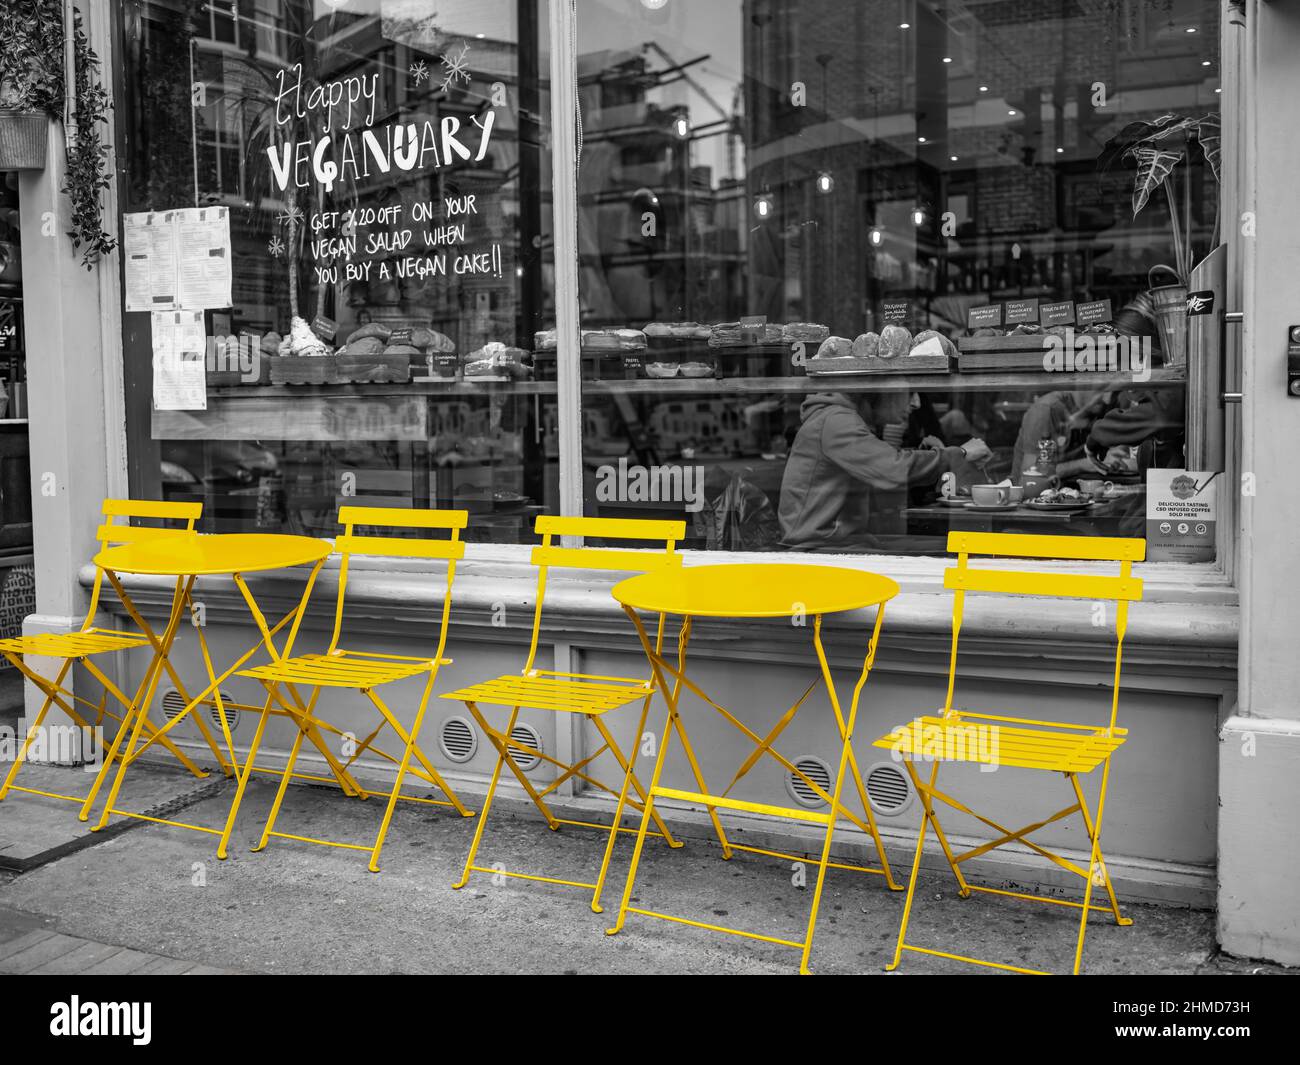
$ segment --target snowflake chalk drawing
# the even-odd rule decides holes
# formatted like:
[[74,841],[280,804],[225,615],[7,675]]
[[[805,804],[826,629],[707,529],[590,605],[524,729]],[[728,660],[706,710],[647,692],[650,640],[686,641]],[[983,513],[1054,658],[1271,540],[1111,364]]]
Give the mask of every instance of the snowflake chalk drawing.
[[468,85],[471,80],[468,68],[469,45],[465,43],[458,52],[451,52],[442,56],[440,60],[444,71],[444,75],[441,85],[442,91],[446,92],[460,81],[464,82]]

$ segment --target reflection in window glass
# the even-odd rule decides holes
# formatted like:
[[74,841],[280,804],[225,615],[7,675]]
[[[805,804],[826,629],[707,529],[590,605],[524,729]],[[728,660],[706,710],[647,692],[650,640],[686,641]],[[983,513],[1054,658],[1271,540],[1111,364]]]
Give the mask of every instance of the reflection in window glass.
[[203,502],[206,530],[273,530],[333,534],[340,503],[468,508],[475,513],[470,537],[503,542],[526,539],[536,513],[557,510],[556,374],[535,372],[531,339],[554,314],[551,277],[546,4],[431,0],[259,0],[237,4],[193,1],[135,3],[124,21],[128,94],[122,114],[131,130],[124,211],[161,213],[193,207],[229,209],[233,305],[202,309],[208,341],[204,402],[158,403],[160,380],[150,369],[151,316],[128,312],[125,347],[134,493]]
[[950,529],[1145,536],[1146,471],[1183,465],[1187,406],[1218,408],[1211,395],[1187,395],[1187,289],[1199,287],[1195,267],[1218,243],[1218,13],[1214,2],[1044,4],[904,2],[881,0],[578,0],[578,70],[583,146],[579,175],[584,501],[587,514],[685,517],[697,548],[940,553]]

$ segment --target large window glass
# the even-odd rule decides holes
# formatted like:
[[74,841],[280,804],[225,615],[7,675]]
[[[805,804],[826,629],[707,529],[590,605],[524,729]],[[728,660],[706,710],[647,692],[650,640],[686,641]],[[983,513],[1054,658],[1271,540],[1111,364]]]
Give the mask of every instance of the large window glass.
[[[892,0],[578,0],[577,70],[582,139],[578,175],[584,502],[586,514],[686,517],[693,546],[717,549],[916,553],[941,551],[949,529],[1146,536],[1148,492],[1186,484],[1163,472],[1188,466],[1188,426],[1217,416],[1217,396],[1189,384],[1188,361],[1206,357],[1187,295],[1213,290],[1211,251],[1220,243],[1218,5],[1210,0],[1081,3],[915,2]],[[1213,557],[1213,523],[1177,523],[1191,557]]]
[[[469,537],[506,543],[525,539],[536,513],[557,510],[556,368],[534,362],[531,338],[554,314],[551,274],[548,5],[522,0],[136,0],[121,7],[124,65],[118,120],[122,128],[125,230],[140,238],[125,251],[125,351],[133,493],[203,501],[206,530],[273,530],[333,534],[339,503],[469,508],[475,515]],[[229,297],[215,284],[171,285],[168,256],[218,282],[229,261]],[[184,256],[195,223],[215,262],[196,266]]]

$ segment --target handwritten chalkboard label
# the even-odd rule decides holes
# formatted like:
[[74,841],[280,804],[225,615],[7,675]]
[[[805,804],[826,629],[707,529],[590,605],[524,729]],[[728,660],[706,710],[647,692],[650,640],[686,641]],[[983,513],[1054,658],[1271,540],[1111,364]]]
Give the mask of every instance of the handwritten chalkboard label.
[[322,315],[317,315],[313,320],[311,324],[312,332],[322,339],[328,341],[333,340],[337,332],[338,328],[337,322]]
[[392,331],[387,342],[390,345],[398,345],[396,344],[411,345],[412,331],[410,328],[400,328]]
[[884,324],[904,324],[908,321],[910,314],[910,302],[906,300],[887,300],[882,302],[882,319]]
[[431,361],[429,368],[432,376],[444,378],[456,378],[459,367],[459,359],[455,353],[436,353],[429,357]]
[[1003,306],[999,304],[973,307],[968,310],[968,328],[973,330],[983,328],[994,328],[1002,326],[1003,314]]
[[1040,321],[1043,326],[1067,325],[1075,323],[1075,305],[1073,301],[1064,301],[1059,303],[1043,304],[1040,308]]
[[1039,319],[1039,299],[1026,299],[1020,300],[1008,301],[1006,305],[1005,324],[1009,326],[1028,323],[1037,323]]
[[1110,322],[1113,318],[1111,301],[1108,299],[1077,304],[1077,324],[1082,327],[1104,322]]
[[740,316],[739,322],[741,342],[747,344],[756,344],[762,341],[767,321],[767,315]]
[[643,364],[640,356],[635,354],[624,354],[622,360],[626,378],[631,379],[642,376],[642,368]]

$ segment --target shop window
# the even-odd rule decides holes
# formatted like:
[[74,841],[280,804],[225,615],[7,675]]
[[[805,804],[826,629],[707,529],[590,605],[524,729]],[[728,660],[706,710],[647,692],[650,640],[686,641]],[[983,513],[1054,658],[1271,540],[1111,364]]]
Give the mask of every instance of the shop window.
[[[950,529],[1146,537],[1149,503],[1205,450],[1188,432],[1220,417],[1217,394],[1189,392],[1186,290],[1209,287],[1195,268],[1219,242],[1217,4],[1182,0],[1159,4],[980,2],[953,6],[848,0],[577,0],[577,69],[583,148],[578,176],[583,505],[589,515],[685,517],[692,548],[941,554]],[[1170,525],[1157,558],[1213,559],[1213,516]],[[1134,213],[1136,177],[1158,154],[1172,169]],[[1150,139],[1124,153],[1136,123],[1149,123]]]
[[[531,339],[555,315],[550,256],[549,57],[546,4],[500,2],[259,0],[238,4],[143,2],[122,54],[128,58],[121,120],[131,124],[123,212],[156,236],[153,280],[127,255],[124,347],[133,494],[203,501],[206,531],[278,530],[333,535],[340,503],[469,508],[475,514],[470,538],[510,543],[530,538],[535,514],[558,511],[557,368],[534,365]],[[182,209],[227,209],[228,245],[222,247],[221,220],[201,237],[230,262],[229,296],[185,297],[182,282],[168,300],[167,247],[183,249],[191,216],[177,214],[175,233],[158,232]],[[173,338],[205,348],[202,375],[183,357],[150,358]],[[196,315],[203,340],[173,332],[175,316]],[[142,299],[174,317],[140,310]]]

